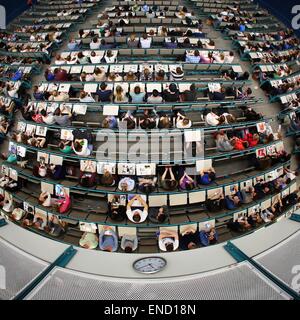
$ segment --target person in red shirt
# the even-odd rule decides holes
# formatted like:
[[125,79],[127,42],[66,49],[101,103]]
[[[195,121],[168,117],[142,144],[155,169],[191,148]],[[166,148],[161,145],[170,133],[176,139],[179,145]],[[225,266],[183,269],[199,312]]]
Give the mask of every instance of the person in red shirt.
[[58,68],[54,70],[54,80],[57,81],[62,81],[60,82],[68,81],[68,74],[66,70],[59,68]]

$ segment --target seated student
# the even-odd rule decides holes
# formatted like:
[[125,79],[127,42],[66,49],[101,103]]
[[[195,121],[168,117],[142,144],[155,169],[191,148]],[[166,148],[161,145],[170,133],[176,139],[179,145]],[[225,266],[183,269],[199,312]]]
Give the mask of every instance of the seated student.
[[209,99],[212,101],[220,101],[224,100],[226,95],[225,92],[226,91],[224,87],[221,87],[220,93],[219,91],[215,91],[211,93],[210,91],[209,95]]
[[140,47],[143,49],[149,49],[151,47],[152,39],[153,38],[148,37],[146,33],[144,33],[141,38],[140,41]]
[[96,249],[98,245],[98,237],[96,233],[84,232],[79,242],[79,245],[84,248],[87,249]]
[[152,93],[147,99],[147,103],[154,104],[159,104],[163,102],[163,98],[159,95],[159,93],[155,88],[152,92]]
[[144,103],[145,95],[145,93],[141,91],[141,89],[139,85],[136,85],[134,88],[133,92],[130,92],[130,94],[131,102],[135,104]]
[[46,191],[42,191],[40,195],[38,200],[40,205],[44,206],[45,207],[51,207],[54,202],[52,198],[50,193]]
[[187,102],[192,102],[197,100],[197,92],[195,84],[193,84],[191,85],[189,90],[185,90],[181,96],[182,97],[182,101]]
[[72,37],[67,45],[68,49],[68,50],[72,51],[76,51],[80,49],[80,44],[73,38]]
[[232,210],[240,206],[241,202],[241,196],[239,192],[237,192],[234,194],[225,196],[225,205],[228,210]]
[[[89,57],[84,55],[83,52],[78,52],[77,57],[77,59],[76,63],[81,65],[83,64],[87,64],[90,63],[90,59]],[[71,63],[69,64],[71,64],[75,63],[75,61]]]
[[[54,78],[53,80],[57,82],[65,82],[69,80],[67,71],[61,68],[56,68],[54,71]],[[48,79],[47,81],[49,81]]]
[[171,70],[170,73],[170,81],[180,81],[184,79],[184,73],[181,67],[177,67],[175,70]]
[[207,125],[212,126],[218,126],[220,123],[220,116],[219,116],[216,114],[211,110],[208,112],[207,113],[205,117],[205,121]]
[[157,182],[157,177],[145,177],[147,176],[138,178],[138,189],[143,193],[148,194],[152,192],[154,192]]
[[184,230],[182,234],[180,234],[179,239],[179,244],[181,249],[184,250],[188,250],[197,249],[195,248],[199,247],[199,235],[198,231],[193,228],[189,227],[185,230]]
[[116,117],[114,116],[107,116],[103,119],[101,127],[107,129],[117,129],[118,127],[118,122]]
[[179,245],[179,237],[177,232],[172,230],[161,230],[158,237],[159,241],[159,247],[161,251],[168,252],[176,251],[178,249]]
[[201,230],[199,234],[200,236],[200,241],[202,246],[208,246],[214,244],[216,244],[218,240],[218,233],[217,233],[215,228],[211,228],[208,226],[209,227],[205,230]]
[[[72,146],[73,152],[79,156],[86,157],[90,156],[92,151],[92,146],[89,140],[88,141],[88,136],[80,137],[76,138],[74,135],[74,141],[72,142]],[[75,131],[74,129],[73,132]]]
[[[147,219],[148,213],[148,206],[144,199],[139,195],[136,195],[129,201],[127,205],[127,209],[126,214],[129,220],[134,223],[142,223]],[[135,201],[138,201],[140,204],[140,206],[136,207],[132,207]]]
[[176,127],[180,129],[190,128],[192,125],[192,123],[190,119],[189,119],[184,115],[179,112],[177,113],[176,122]]
[[118,247],[118,238],[115,232],[109,227],[104,227],[102,231],[100,232],[99,237],[99,247],[102,251],[113,252],[117,251]]
[[[127,129],[135,129],[136,125],[136,118],[130,113],[132,112],[127,112],[126,114],[121,117],[122,127],[123,129],[125,125]],[[120,123],[119,126],[121,125]]]
[[179,92],[176,85],[177,84],[171,83],[169,86],[168,90],[164,90],[163,95],[163,99],[164,97],[165,102],[178,102],[179,100]]
[[185,62],[190,63],[192,63],[196,64],[200,63],[201,59],[200,54],[198,50],[195,50],[193,55],[186,55]]
[[164,70],[160,69],[159,71],[155,73],[155,81],[159,82],[167,80],[166,79],[166,74]]
[[133,71],[129,71],[124,77],[124,81],[136,81],[137,79],[137,78]]
[[118,185],[118,189],[123,192],[129,192],[133,190],[134,190],[135,186],[135,181],[132,179],[128,177],[125,177],[120,180]]
[[114,195],[112,199],[111,198],[108,204],[108,215],[113,221],[117,221],[121,222],[122,221],[126,218],[126,206],[122,204],[121,199],[119,195]]
[[222,131],[219,131],[215,136],[216,146],[218,151],[223,152],[228,152],[233,150],[234,148],[234,147],[228,137],[227,134]]
[[96,67],[94,71],[93,77],[94,75],[94,81],[98,82],[102,82],[106,80],[106,75],[103,69]]
[[165,41],[165,47],[168,49],[175,49],[177,48],[177,44],[176,39],[173,35],[170,39],[170,41]]
[[155,12],[151,9],[150,8],[148,12],[146,12],[146,17],[150,19],[157,17],[156,16]]
[[38,164],[33,167],[33,175],[38,177],[42,177],[43,178],[47,176],[47,166],[44,161],[40,161]]
[[[111,50],[107,50],[106,55],[105,54],[104,59],[105,63],[116,63],[116,59],[117,59],[116,57]],[[100,40],[102,41],[105,39]]]
[[215,49],[215,43],[211,38],[210,41],[208,43],[204,43],[204,48],[207,49],[211,50]]
[[26,211],[25,209],[25,214],[21,224],[23,227],[30,226],[32,225],[34,218],[34,209],[32,207],[28,207]]
[[161,206],[163,207],[155,208],[149,208],[149,221],[152,223],[157,223],[155,224],[164,223],[169,219],[169,211],[167,206]]
[[101,42],[100,41],[98,37],[96,35],[92,40],[89,45],[91,50],[96,50],[100,49]]
[[149,67],[145,67],[144,66],[143,71],[140,75],[140,81],[152,81],[153,79],[153,72],[150,71]]
[[138,239],[136,235],[123,235],[121,240],[121,244],[120,245],[122,250],[126,253],[130,253],[135,252],[138,246]]
[[159,117],[158,128],[161,129],[168,129],[172,127],[172,122],[170,118],[166,115],[162,115]]
[[61,180],[65,179],[66,171],[66,167],[63,165],[59,165],[49,164],[48,168],[47,173],[50,179],[57,180]]
[[67,113],[68,114],[62,114],[62,110],[58,107],[55,111],[54,113],[54,117],[55,123],[59,125],[59,126],[66,127],[71,125],[71,121],[72,115],[71,111],[69,109],[65,109]]
[[180,178],[181,177],[179,181],[179,186],[181,190],[191,190],[195,188],[195,181],[186,173],[184,168],[180,168],[181,173],[179,173]]
[[214,168],[210,168],[206,170],[203,170],[205,169],[200,170],[199,175],[197,178],[197,183],[200,185],[208,185],[212,183],[216,178],[216,176]]
[[208,196],[205,202],[205,205],[208,211],[211,212],[217,212],[224,209],[225,207],[224,195],[222,191],[223,190],[219,190],[209,196]]
[[85,103],[92,103],[96,102],[94,98],[90,95],[92,94],[86,92],[82,90],[80,93],[79,97],[79,101]]
[[55,123],[54,115],[51,113],[46,113],[48,112],[44,109],[40,111],[41,116],[42,120],[42,122],[46,124],[51,125]]
[[96,169],[91,163],[91,161],[86,161],[85,164],[80,172],[79,181],[80,185],[87,188],[90,188],[95,186],[97,181],[96,180],[97,176]]
[[177,189],[178,183],[176,179],[172,170],[172,167],[166,167],[164,172],[161,178],[161,182],[160,183],[162,188],[168,191],[172,191],[176,189]]
[[98,97],[100,103],[101,102],[111,102],[112,94],[112,90],[108,89],[107,88],[107,84],[104,82],[103,81],[100,85],[100,90],[98,89],[96,93]]
[[127,41],[127,47],[130,48],[138,48],[139,44],[139,40],[137,39],[135,34],[131,34],[129,37],[129,39]]
[[45,226],[45,231],[51,235],[55,237],[58,237],[65,233],[66,231],[67,224],[66,223],[59,220],[57,216],[53,215],[52,215],[48,221],[46,228]]
[[48,101],[59,102],[65,102],[69,101],[69,94],[67,93],[59,92],[56,90],[52,92],[48,99]]
[[141,128],[142,129],[146,130],[150,129],[154,129],[156,126],[156,113],[154,112],[152,112],[145,108],[143,116],[140,119],[139,124]]
[[118,74],[114,72],[110,72],[108,75],[107,80],[109,82],[119,82],[123,81],[122,75],[121,77],[119,74]]
[[63,140],[59,143],[58,147],[59,145],[59,151],[66,154],[70,154],[73,153],[72,144],[72,142],[71,141]]
[[118,84],[115,90],[114,99],[115,104],[116,103],[126,103],[128,102],[128,98],[126,93],[125,93],[123,88],[119,85]]
[[67,212],[70,210],[71,206],[71,199],[68,193],[64,187],[63,192],[63,196],[58,199],[55,199],[54,202],[54,206],[56,207],[56,211],[62,214]]

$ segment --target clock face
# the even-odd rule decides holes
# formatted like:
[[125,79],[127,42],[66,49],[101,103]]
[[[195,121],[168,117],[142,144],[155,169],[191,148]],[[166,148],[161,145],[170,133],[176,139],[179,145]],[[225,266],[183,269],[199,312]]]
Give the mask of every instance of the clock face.
[[158,272],[164,269],[167,263],[165,259],[158,257],[150,257],[148,258],[144,258],[136,261],[133,265],[134,268],[137,272],[145,274],[153,274]]

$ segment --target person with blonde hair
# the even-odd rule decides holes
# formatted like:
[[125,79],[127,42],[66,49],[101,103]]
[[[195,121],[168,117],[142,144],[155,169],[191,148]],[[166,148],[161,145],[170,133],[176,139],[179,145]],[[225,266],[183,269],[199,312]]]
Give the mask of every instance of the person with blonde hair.
[[114,99],[114,101],[117,103],[124,103],[128,102],[128,98],[125,93],[123,88],[119,85],[118,84],[115,90]]

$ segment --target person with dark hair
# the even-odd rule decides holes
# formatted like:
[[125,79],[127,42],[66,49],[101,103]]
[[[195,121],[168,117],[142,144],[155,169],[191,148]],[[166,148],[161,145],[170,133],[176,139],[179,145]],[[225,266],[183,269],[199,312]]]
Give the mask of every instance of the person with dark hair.
[[163,98],[160,95],[158,91],[159,90],[154,89],[151,95],[147,97],[147,102],[151,104],[158,104],[163,102]]
[[112,98],[112,90],[108,89],[107,88],[107,84],[104,82],[103,81],[100,85],[100,90],[98,89],[96,93],[98,96],[99,102],[111,102]]
[[159,236],[159,247],[161,251],[171,252],[177,250],[179,246],[179,237],[177,232],[173,230],[164,229],[160,231]]
[[169,218],[169,211],[167,206],[166,205],[158,208],[150,208],[149,211],[149,219],[151,223],[160,224],[162,224],[166,222]]
[[123,206],[123,204],[119,195],[115,195],[109,200],[108,205],[108,216],[109,216],[111,220],[120,222],[124,220],[126,217],[126,209],[125,202]]
[[168,90],[164,90],[163,95],[164,100],[167,102],[178,102],[180,97],[179,95],[179,91],[175,83],[171,83]]
[[170,41],[166,41],[165,43],[165,47],[169,49],[175,49],[177,48],[177,44],[176,39],[173,35],[170,39]]
[[197,100],[197,93],[195,84],[193,84],[191,85],[189,90],[185,90],[182,95],[182,97],[181,95],[183,101],[186,102],[193,102]]
[[121,241],[121,245],[120,245],[122,250],[126,253],[131,253],[135,251],[137,249],[138,245],[138,239],[136,235],[129,235],[125,234],[124,236],[123,234]]
[[[148,213],[148,206],[144,199],[139,195],[136,195],[129,201],[127,205],[127,209],[126,214],[129,220],[134,223],[142,223],[147,219]],[[134,207],[133,208],[133,204],[137,201],[139,203],[138,206]]]
[[206,226],[208,227],[204,230],[201,230],[199,234],[200,238],[201,245],[204,246],[208,246],[214,244],[216,244],[218,240],[218,233],[217,233],[215,228],[214,227]]
[[181,177],[179,181],[179,186],[181,190],[191,190],[195,188],[195,183],[194,179],[187,174],[185,169],[184,167],[180,167],[179,170],[179,176]]
[[177,189],[178,183],[173,172],[171,167],[166,167],[164,172],[161,178],[161,183],[160,183],[162,188],[169,191],[173,191],[173,190]]
[[197,179],[198,184],[201,185],[208,185],[212,183],[216,178],[216,176],[214,168],[210,168],[206,170],[203,170],[205,169],[200,170],[199,175]]
[[67,109],[65,110],[69,113],[67,114],[62,114],[62,112],[60,108],[59,107],[55,110],[54,115],[54,119],[57,124],[63,127],[66,127],[71,125],[71,121],[72,115],[71,111]]
[[197,230],[196,230],[192,227],[188,227],[180,234],[179,239],[179,244],[181,249],[184,250],[189,250],[196,249],[198,246],[199,248],[199,234]]
[[136,104],[143,103],[144,103],[145,95],[145,93],[141,91],[141,87],[138,85],[137,84],[134,88],[133,92],[130,92],[130,94],[131,102]]

